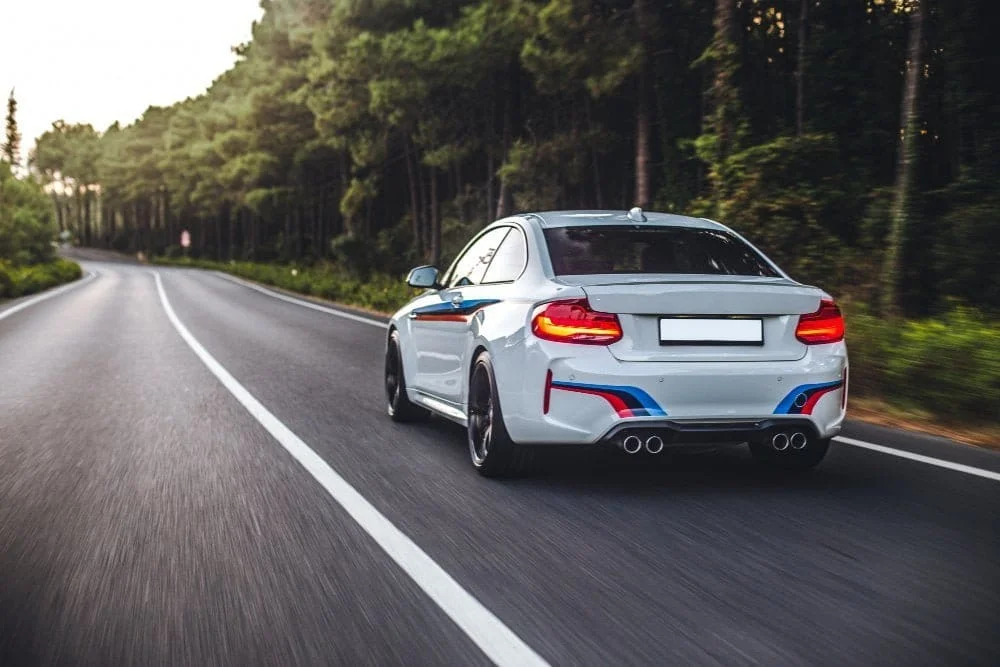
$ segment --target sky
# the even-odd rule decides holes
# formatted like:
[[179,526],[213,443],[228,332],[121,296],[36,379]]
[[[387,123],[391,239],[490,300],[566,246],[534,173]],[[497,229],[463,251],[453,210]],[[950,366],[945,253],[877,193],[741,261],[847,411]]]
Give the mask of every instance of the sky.
[[116,120],[125,125],[139,118],[149,105],[166,105],[199,94],[236,61],[230,47],[250,40],[252,22],[262,16],[258,0],[0,0],[0,95],[5,103],[10,89],[15,87],[23,158],[37,137],[58,121],[90,123],[101,132]]

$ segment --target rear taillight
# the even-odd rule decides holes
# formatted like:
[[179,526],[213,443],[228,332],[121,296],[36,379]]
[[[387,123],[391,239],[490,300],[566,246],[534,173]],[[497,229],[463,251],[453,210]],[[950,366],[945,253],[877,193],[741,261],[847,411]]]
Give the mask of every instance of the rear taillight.
[[796,330],[796,338],[806,344],[823,344],[837,342],[843,340],[845,331],[844,319],[837,305],[831,299],[822,299],[819,308],[815,313],[801,315]]
[[617,315],[593,311],[585,298],[551,302],[540,306],[535,310],[532,320],[532,331],[538,337],[546,340],[567,343],[598,345],[609,345],[622,339],[622,331]]

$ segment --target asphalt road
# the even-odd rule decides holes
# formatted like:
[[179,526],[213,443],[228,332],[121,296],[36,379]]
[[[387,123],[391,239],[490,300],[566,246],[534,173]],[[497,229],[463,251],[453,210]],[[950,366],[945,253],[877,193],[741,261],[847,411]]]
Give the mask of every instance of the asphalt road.
[[[836,442],[818,471],[793,477],[762,471],[742,449],[654,460],[604,451],[551,459],[531,478],[500,482],[479,478],[468,463],[461,429],[443,422],[401,427],[385,417],[381,381],[384,330],[269,296],[211,273],[88,260],[84,268],[97,276],[5,317],[19,302],[0,305],[0,665],[423,665],[528,664],[511,647],[519,641],[551,665],[814,664],[994,665],[1000,661],[1000,481]],[[936,439],[852,424],[845,436],[1000,473],[1000,455]],[[167,315],[154,272],[181,327],[273,418],[262,420],[200,358]],[[359,504],[323,481],[331,468],[381,515],[359,513]],[[320,463],[307,470],[288,443],[293,440],[315,453]],[[399,542],[379,528],[383,520],[406,536]]]

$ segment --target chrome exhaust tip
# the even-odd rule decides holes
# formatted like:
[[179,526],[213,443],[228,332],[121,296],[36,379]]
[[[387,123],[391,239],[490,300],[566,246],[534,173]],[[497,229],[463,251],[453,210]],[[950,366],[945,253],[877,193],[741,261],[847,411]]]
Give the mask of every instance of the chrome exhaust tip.
[[807,438],[804,434],[800,432],[796,432],[791,436],[789,440],[790,444],[793,449],[800,450],[805,448],[807,443]]
[[776,433],[772,439],[772,446],[775,451],[785,451],[789,447],[790,441],[788,436],[784,433]]
[[622,449],[629,454],[637,454],[643,447],[642,441],[638,436],[630,435],[625,438],[622,442]]
[[664,450],[664,442],[659,436],[653,435],[648,438],[645,443],[645,449],[650,454],[658,454]]

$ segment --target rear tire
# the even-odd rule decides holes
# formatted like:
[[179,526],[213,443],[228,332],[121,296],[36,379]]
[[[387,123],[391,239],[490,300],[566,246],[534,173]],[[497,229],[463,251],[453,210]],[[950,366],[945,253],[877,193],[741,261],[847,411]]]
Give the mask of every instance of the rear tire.
[[412,403],[407,395],[403,368],[399,332],[394,329],[390,335],[386,349],[384,383],[387,399],[387,412],[392,420],[398,422],[406,422],[423,421],[429,416],[429,412],[425,409]]
[[774,451],[768,443],[750,443],[750,449],[753,456],[757,462],[775,468],[793,471],[804,471],[813,469],[824,459],[829,447],[830,439],[811,440],[805,449],[799,451],[787,450],[780,452]]
[[504,477],[522,474],[529,469],[532,457],[530,450],[513,442],[506,429],[500,404],[490,354],[484,351],[477,356],[471,369],[469,390],[467,439],[472,463],[479,473],[485,477]]

